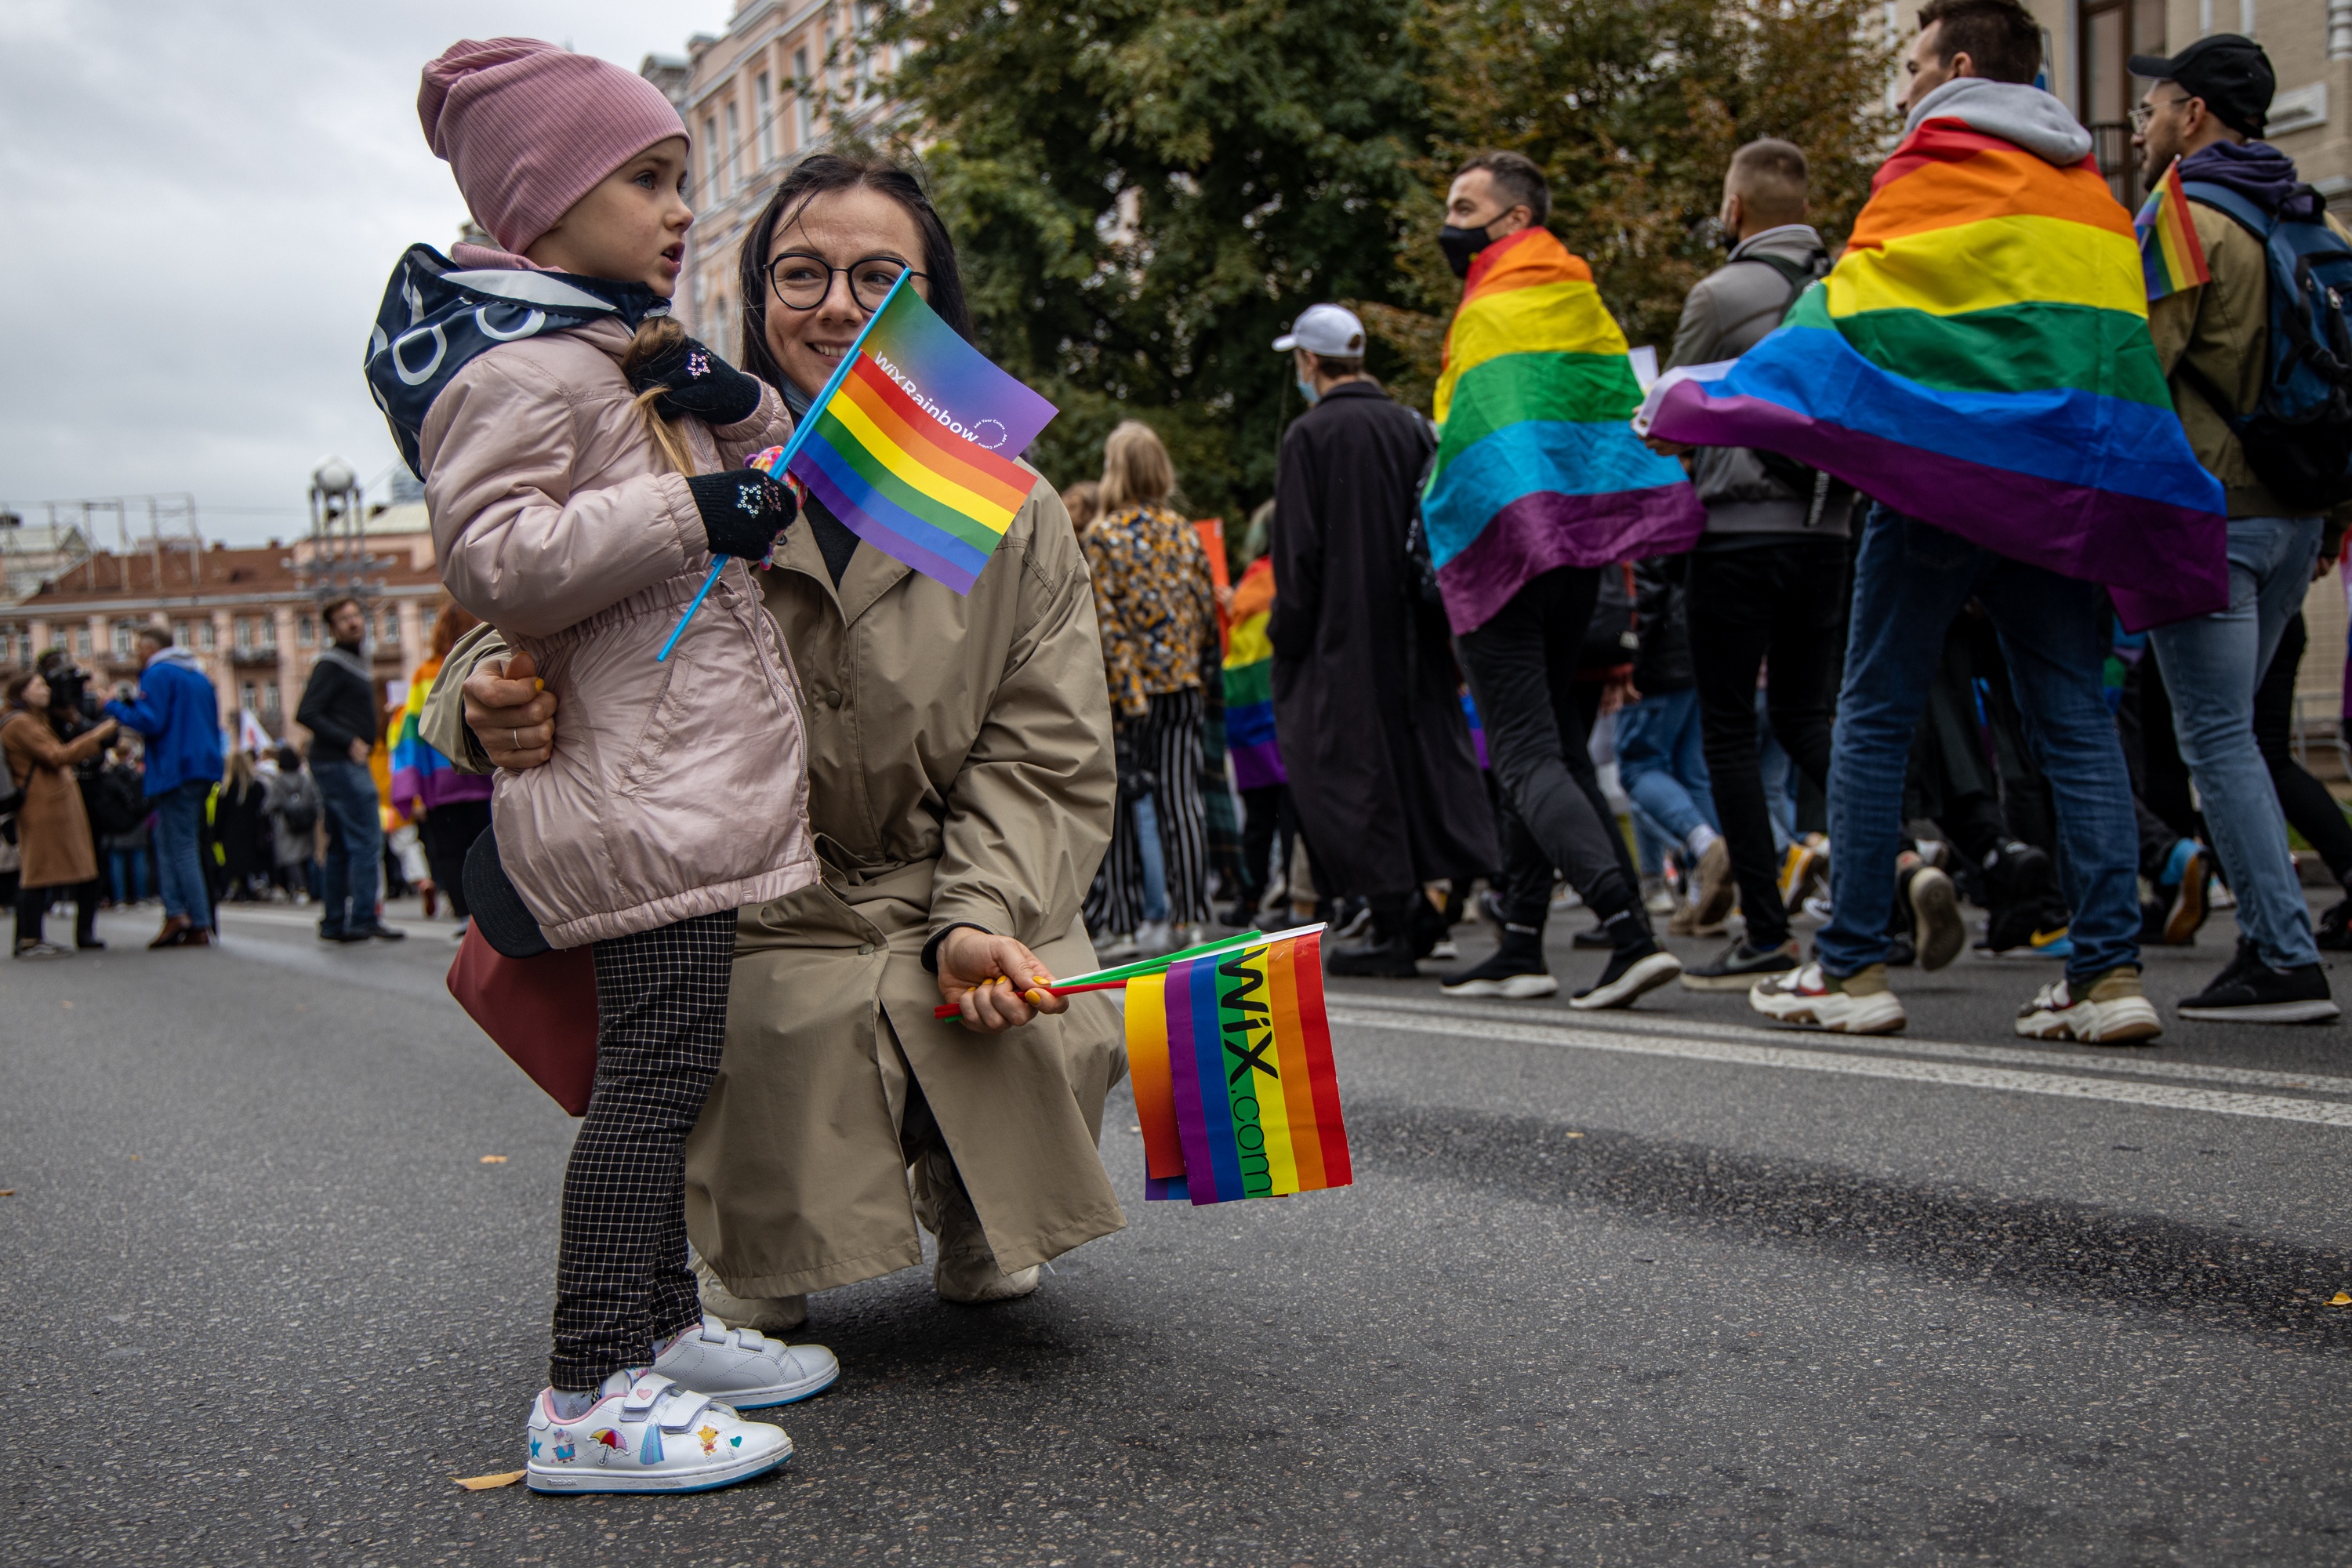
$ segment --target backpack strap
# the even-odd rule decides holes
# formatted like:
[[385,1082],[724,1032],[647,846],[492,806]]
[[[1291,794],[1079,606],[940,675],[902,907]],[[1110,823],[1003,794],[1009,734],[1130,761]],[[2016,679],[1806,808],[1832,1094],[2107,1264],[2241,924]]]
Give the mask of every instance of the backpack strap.
[[2278,220],[2276,216],[2264,212],[2243,195],[2218,184],[2202,181],[2184,181],[2182,187],[2185,196],[2229,216],[2266,247]]

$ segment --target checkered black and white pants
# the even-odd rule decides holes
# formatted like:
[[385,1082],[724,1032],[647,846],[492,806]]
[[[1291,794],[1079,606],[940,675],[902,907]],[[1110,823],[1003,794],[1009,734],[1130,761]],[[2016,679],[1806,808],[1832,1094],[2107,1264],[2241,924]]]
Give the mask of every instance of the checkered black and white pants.
[[562,1190],[561,1242],[550,1383],[559,1391],[593,1391],[613,1372],[650,1363],[653,1342],[699,1322],[701,1308],[688,1264],[683,1202],[683,1142],[698,1121],[719,1064],[738,917],[729,910],[594,944],[599,1016],[597,1064],[590,1104],[571,1155]]

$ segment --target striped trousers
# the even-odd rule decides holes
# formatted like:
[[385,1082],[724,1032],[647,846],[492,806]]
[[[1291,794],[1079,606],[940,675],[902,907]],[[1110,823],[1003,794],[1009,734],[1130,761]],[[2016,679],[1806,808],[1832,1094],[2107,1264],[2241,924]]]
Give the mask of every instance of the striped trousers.
[[[1158,775],[1153,796],[1165,875],[1170,922],[1178,928],[1208,921],[1208,826],[1201,786],[1203,694],[1196,687],[1150,696],[1147,716],[1134,722],[1146,764]],[[1091,933],[1133,933],[1142,918],[1145,889],[1142,847],[1131,802],[1122,797],[1116,812],[1110,847],[1083,909]]]

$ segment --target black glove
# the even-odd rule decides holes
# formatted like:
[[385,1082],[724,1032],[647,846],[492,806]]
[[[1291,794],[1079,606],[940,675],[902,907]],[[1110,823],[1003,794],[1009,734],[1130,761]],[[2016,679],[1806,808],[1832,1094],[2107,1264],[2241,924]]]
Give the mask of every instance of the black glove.
[[787,529],[797,515],[798,504],[793,490],[764,473],[749,469],[692,476],[686,480],[704,526],[711,552],[757,561],[769,555],[778,536]]
[[714,426],[732,425],[748,418],[757,410],[761,397],[761,382],[733,367],[699,342],[688,336],[667,353],[647,359],[635,367],[629,377],[634,391],[640,394],[657,384],[670,389],[653,405],[665,418],[693,415]]

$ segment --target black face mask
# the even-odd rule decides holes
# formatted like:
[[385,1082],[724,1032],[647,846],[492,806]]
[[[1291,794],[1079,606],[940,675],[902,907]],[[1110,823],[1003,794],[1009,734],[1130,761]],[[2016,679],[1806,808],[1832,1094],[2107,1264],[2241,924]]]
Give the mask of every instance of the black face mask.
[[1465,279],[1475,257],[1492,242],[1486,227],[1465,228],[1446,225],[1438,232],[1438,242],[1454,275],[1459,279]]

